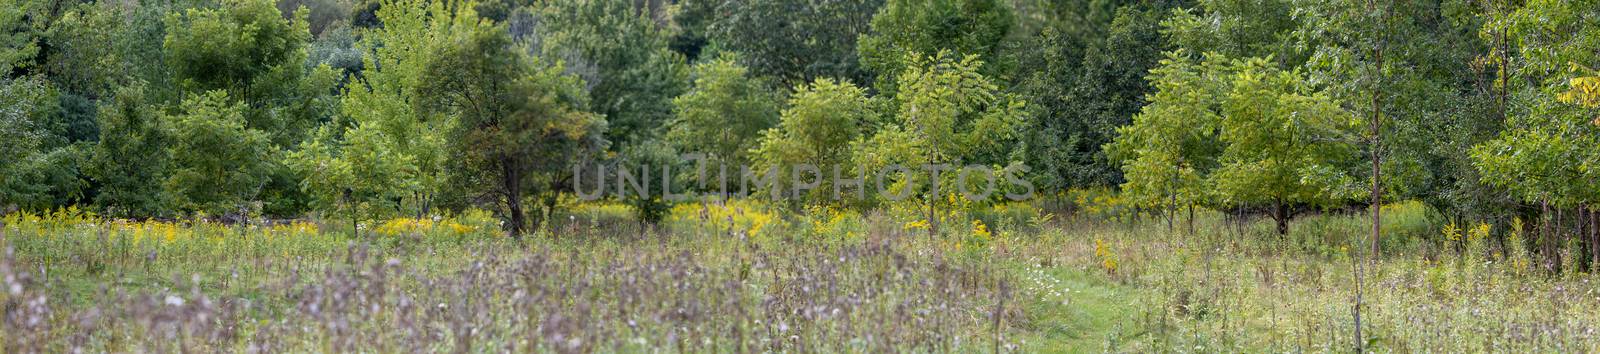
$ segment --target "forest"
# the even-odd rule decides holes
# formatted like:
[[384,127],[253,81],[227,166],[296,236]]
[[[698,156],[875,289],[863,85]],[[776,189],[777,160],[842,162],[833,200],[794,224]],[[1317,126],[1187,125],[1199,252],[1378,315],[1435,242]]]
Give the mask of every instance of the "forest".
[[1600,176],[1600,0],[0,0],[0,201],[1,351],[454,352],[1242,352],[1275,351],[1442,352],[1589,351],[1600,345]]

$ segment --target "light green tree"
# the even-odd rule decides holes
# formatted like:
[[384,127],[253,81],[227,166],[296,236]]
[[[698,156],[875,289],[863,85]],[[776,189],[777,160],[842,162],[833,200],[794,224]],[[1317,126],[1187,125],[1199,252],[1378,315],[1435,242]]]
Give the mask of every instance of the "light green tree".
[[1222,84],[1215,81],[1222,79],[1210,74],[1224,69],[1214,67],[1226,64],[1211,60],[1203,64],[1196,63],[1180,51],[1171,54],[1151,71],[1150,79],[1156,91],[1149,96],[1150,103],[1132,118],[1131,124],[1118,128],[1116,140],[1104,147],[1113,161],[1120,161],[1125,181],[1121,184],[1122,196],[1134,205],[1166,211],[1170,221],[1179,208],[1210,204],[1212,195],[1205,180],[1218,166],[1223,144],[1216,136],[1221,128],[1222,114],[1219,110]]
[[777,122],[779,96],[762,80],[750,77],[748,70],[738,64],[734,56],[726,55],[694,66],[693,88],[673,100],[675,116],[671,122],[667,137],[679,151],[711,155],[709,161],[714,165],[742,166],[748,162],[747,151],[754,147],[759,134]]
[[1220,107],[1221,117],[1219,139],[1224,145],[1217,169],[1211,173],[1211,182],[1223,204],[1270,205],[1279,234],[1286,234],[1294,205],[1331,206],[1365,196],[1360,184],[1350,173],[1360,160],[1356,146],[1364,122],[1340,107],[1337,102],[1324,93],[1312,89],[1300,72],[1278,70],[1264,58],[1235,61]]
[[[1020,134],[1018,130],[1026,120],[1025,102],[1001,91],[998,85],[979,72],[983,64],[975,54],[958,59],[949,51],[942,51],[934,56],[912,60],[906,70],[898,76],[898,90],[895,99],[898,113],[890,123],[856,148],[855,160],[870,171],[878,171],[892,163],[918,170],[914,177],[898,180],[893,193],[903,192],[902,188],[914,186],[927,209],[931,234],[938,232],[937,206],[956,193],[957,172],[953,169],[968,165],[984,165],[1005,168],[1020,158],[1012,155]],[[930,180],[933,171],[920,171],[926,166],[946,166],[953,168]]]
[[1152,75],[1158,91],[1130,126],[1118,129],[1120,136],[1108,149],[1123,161],[1124,189],[1138,204],[1174,211],[1180,206],[1207,204],[1220,207],[1244,206],[1267,207],[1281,235],[1285,232],[1298,207],[1331,206],[1364,195],[1351,172],[1359,161],[1355,146],[1361,121],[1339,106],[1336,100],[1308,85],[1302,72],[1280,70],[1266,58],[1231,59],[1219,54],[1209,54],[1197,65],[1181,51],[1173,53]]
[[429,213],[445,182],[449,135],[456,125],[455,115],[433,114],[417,109],[424,98],[415,94],[423,82],[428,65],[444,45],[465,38],[478,28],[480,22],[469,8],[454,9],[451,1],[392,0],[383,2],[375,14],[384,25],[365,31],[356,47],[365,52],[361,74],[341,97],[340,104],[342,114],[324,125],[298,151],[289,154],[288,163],[305,177],[301,187],[312,196],[314,204],[319,210],[374,217],[410,214],[420,217]]
[[[778,167],[780,176],[793,176],[793,171],[781,167],[805,164],[818,167],[821,183],[811,191],[808,199],[817,202],[832,198],[834,169],[838,171],[840,179],[858,179],[863,171],[851,165],[851,146],[867,132],[878,121],[877,102],[867,96],[865,90],[847,81],[841,82],[830,79],[821,79],[809,85],[801,85],[788,100],[787,107],[782,112],[780,125],[764,132],[759,141],[759,145],[751,151],[758,172]],[[838,196],[842,199],[856,194],[848,190],[841,190]],[[860,185],[853,188],[871,190],[869,185]],[[783,189],[791,186],[776,186]]]

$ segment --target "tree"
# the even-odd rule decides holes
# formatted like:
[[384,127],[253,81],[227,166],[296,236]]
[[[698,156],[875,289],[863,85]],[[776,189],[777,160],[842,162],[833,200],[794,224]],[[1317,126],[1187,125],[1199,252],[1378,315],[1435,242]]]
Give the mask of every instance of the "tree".
[[1313,90],[1299,72],[1277,70],[1263,58],[1236,62],[1221,107],[1220,140],[1225,144],[1220,157],[1220,166],[1212,174],[1211,182],[1222,200],[1228,204],[1271,205],[1279,234],[1286,234],[1292,214],[1291,204],[1329,206],[1352,199],[1360,194],[1358,184],[1349,173],[1356,161],[1353,143],[1360,121],[1324,93]]
[[712,21],[717,20],[717,9],[723,2],[718,0],[679,0],[670,9],[671,16],[672,34],[669,46],[673,51],[682,55],[691,63],[696,63],[710,42]]
[[262,188],[268,181],[267,172],[273,160],[273,151],[267,134],[247,126],[244,116],[244,106],[228,99],[226,91],[214,90],[184,100],[182,113],[166,117],[163,123],[171,140],[167,150],[173,164],[171,172],[163,183],[163,188],[173,199],[173,204],[179,211],[204,213],[208,215],[237,215],[240,211],[253,210],[248,203],[256,200]]
[[742,166],[748,162],[747,151],[755,146],[756,137],[777,121],[779,96],[762,80],[750,77],[747,69],[737,64],[733,55],[725,55],[694,67],[694,86],[685,94],[674,99],[675,113],[667,137],[680,151],[710,154],[714,165]]
[[50,49],[49,55],[43,64],[52,82],[64,91],[93,99],[110,96],[118,86],[127,84],[124,73],[126,65],[122,61],[122,53],[115,44],[124,28],[122,17],[125,13],[117,7],[105,6],[89,3],[74,6],[58,17],[44,37]]
[[169,15],[166,22],[168,30],[163,45],[176,81],[186,92],[204,92],[214,90],[227,90],[230,97],[245,104],[247,124],[252,128],[267,132],[276,147],[288,147],[300,143],[311,129],[333,110],[332,90],[338,82],[338,74],[326,66],[306,67],[306,45],[311,37],[306,18],[308,11],[298,11],[287,20],[269,0],[225,0],[218,9],[190,9]]
[[161,113],[149,105],[145,98],[142,86],[128,86],[120,89],[110,103],[101,107],[98,115],[100,130],[99,142],[93,147],[86,173],[99,187],[94,202],[112,216],[148,217],[162,215],[166,210],[167,204],[162,191],[162,179],[167,174],[168,156],[165,149],[169,141],[161,124],[163,120]]
[[340,23],[322,32],[314,42],[310,43],[308,51],[308,62],[317,65],[326,65],[341,74],[338,88],[340,92],[349,89],[345,86],[356,77],[363,74],[365,51],[357,46],[357,42],[365,38],[365,34],[387,30],[383,28],[376,29],[359,36],[347,25]]
[[17,69],[26,69],[40,50],[33,32],[33,23],[30,23],[30,12],[35,11],[34,6],[38,3],[28,0],[2,0],[0,5],[0,77],[10,78]]
[[[758,171],[807,164],[818,167],[822,183],[812,191],[811,200],[820,201],[833,194],[832,174],[836,168],[841,179],[858,178],[862,172],[850,164],[851,144],[861,138],[877,120],[877,102],[867,96],[865,90],[847,81],[840,82],[830,79],[821,79],[811,84],[798,87],[789,99],[778,126],[764,132],[757,147],[751,151]],[[794,171],[782,170],[779,176],[792,176]],[[865,191],[869,187],[864,184],[857,187]],[[839,197],[849,194],[841,190]]]
[[1026,163],[1032,169],[1034,181],[1053,191],[1082,186],[1111,186],[1123,182],[1117,163],[1105,154],[1101,147],[1112,141],[1116,128],[1129,124],[1131,119],[1146,103],[1145,98],[1153,89],[1145,77],[1159,62],[1170,45],[1161,33],[1161,22],[1170,12],[1166,5],[1151,3],[1120,5],[1116,2],[1079,1],[1054,3],[1055,7],[1043,11],[1049,19],[1040,31],[1012,43],[1007,50],[1017,63],[1016,82],[1009,89],[1028,101],[1031,115],[1024,138]]
[[0,174],[0,213],[10,208],[41,209],[70,202],[78,196],[82,187],[76,177],[78,146],[70,144],[60,120],[60,93],[45,77],[29,73],[36,67],[37,56],[41,51],[37,28],[42,9],[37,8],[38,2],[7,0],[0,2],[0,48],[0,142]]
[[563,74],[564,68],[557,64],[545,63],[514,46],[504,26],[483,27],[470,36],[446,46],[430,63],[416,94],[426,98],[423,103],[426,110],[456,115],[459,122],[454,134],[455,153],[467,168],[461,177],[469,181],[489,182],[486,192],[505,205],[503,213],[509,220],[510,234],[520,237],[527,229],[523,198],[549,189],[557,175],[568,171],[585,151],[596,151],[605,147],[596,135],[606,127],[603,117],[583,110],[587,100],[578,77]]
[[631,0],[573,0],[545,2],[539,9],[539,49],[544,57],[562,59],[569,71],[581,77],[587,86],[590,111],[604,115],[609,123],[606,139],[620,148],[638,142],[659,137],[673,110],[672,99],[682,94],[687,88],[687,72],[684,58],[669,48],[670,33],[659,27],[648,8],[639,7]]
[[30,209],[43,209],[71,203],[80,197],[83,186],[77,176],[78,163],[81,157],[82,144],[74,144],[65,138],[54,120],[58,115],[58,92],[45,80],[35,77],[0,78],[0,142],[0,156],[7,156],[0,163],[0,209],[15,207]]
[[[686,164],[670,143],[654,138],[619,149],[615,158],[611,159],[619,174],[623,168],[637,181],[628,180],[618,175],[616,190],[621,201],[633,208],[636,220],[643,226],[652,226],[657,224],[669,214],[676,200],[665,197],[669,193],[680,193],[675,190],[656,190],[652,186],[669,187],[664,183],[658,185],[658,181],[674,181],[672,186],[688,185],[681,176],[671,171],[688,171]],[[647,230],[641,226],[641,232]]]
[[1368,178],[1380,187],[1370,192],[1381,203],[1386,200],[1420,199],[1451,218],[1509,221],[1517,206],[1503,192],[1486,186],[1472,166],[1471,147],[1495,137],[1503,122],[1497,104],[1495,62],[1480,55],[1491,50],[1489,37],[1481,38],[1478,33],[1486,18],[1478,6],[1492,2],[1460,2],[1404,1],[1382,2],[1354,0],[1298,3],[1295,11],[1305,14],[1291,38],[1310,55],[1304,65],[1309,80],[1324,83],[1328,92],[1350,110],[1368,118],[1367,155],[1380,171],[1380,178]]
[[1164,32],[1175,46],[1196,53],[1217,53],[1233,58],[1256,57],[1271,57],[1281,66],[1295,66],[1305,62],[1305,54],[1295,46],[1291,38],[1296,27],[1293,2],[1287,0],[1199,0],[1196,8],[1173,10],[1171,17],[1163,22]]
[[1312,89],[1299,71],[1283,71],[1263,58],[1231,59],[1219,54],[1207,54],[1203,63],[1195,64],[1181,51],[1173,53],[1153,74],[1157,91],[1150,102],[1109,148],[1123,161],[1124,189],[1134,199],[1148,206],[1169,208],[1207,202],[1223,206],[1269,206],[1279,234],[1286,233],[1296,205],[1329,206],[1352,199],[1356,194],[1356,184],[1350,174],[1356,160],[1352,143],[1358,121],[1323,92]]
[[365,217],[410,214],[420,217],[429,212],[442,191],[446,178],[449,138],[457,123],[454,115],[432,113],[417,109],[427,98],[415,94],[424,81],[428,66],[445,45],[458,42],[474,33],[480,25],[478,18],[469,9],[454,9],[452,2],[438,1],[385,0],[375,14],[384,26],[366,30],[354,46],[363,53],[361,73],[340,99],[341,115],[320,127],[314,136],[289,156],[290,165],[306,177],[301,186],[312,198],[319,210],[344,212]]
[[[276,150],[288,150],[303,142],[320,122],[332,116],[337,108],[333,90],[339,84],[339,74],[326,65],[307,67],[307,44],[311,38],[307,20],[308,12],[303,8],[287,18],[268,0],[225,0],[216,8],[193,8],[167,15],[163,46],[166,62],[170,67],[173,81],[179,88],[180,99],[220,89],[242,106],[246,127],[266,134],[271,147]],[[305,209],[309,199],[299,187],[302,178],[279,163],[260,170],[267,180],[262,191],[253,195],[262,197],[264,213],[283,216],[299,214]]]
[[[277,69],[291,58],[310,37],[309,30],[297,30],[296,26],[305,26],[304,21],[290,22],[283,17],[270,1],[246,0],[227,0],[217,9],[191,9],[169,15],[167,19],[168,31],[164,42],[174,73],[185,87],[197,91],[225,89],[244,95],[243,99],[257,99],[248,90],[253,83],[268,72]],[[295,18],[304,17],[303,12]],[[298,67],[304,63],[294,62]]]
[[[856,51],[858,39],[869,31],[873,16],[884,4],[884,0],[815,1],[794,0],[722,1],[712,9],[719,15],[709,26],[710,38],[721,49],[740,53],[740,62],[750,68],[755,75],[774,77],[786,87],[792,87],[822,78],[851,81],[859,85],[872,84],[871,72],[862,67]],[[689,4],[707,2],[700,0]]]
[[[1481,34],[1498,45],[1486,59],[1500,69],[1497,86],[1506,118],[1506,129],[1496,138],[1478,145],[1472,149],[1473,164],[1488,184],[1504,189],[1523,203],[1538,204],[1541,221],[1540,243],[1548,270],[1558,271],[1558,231],[1552,230],[1551,220],[1558,229],[1563,209],[1589,209],[1600,203],[1600,195],[1592,186],[1597,177],[1595,166],[1600,165],[1600,154],[1594,153],[1600,128],[1594,125],[1595,110],[1574,93],[1582,91],[1592,73],[1587,68],[1600,66],[1600,26],[1596,19],[1600,12],[1600,2],[1586,1],[1531,1],[1521,8],[1495,2]],[[1600,235],[1591,233],[1586,243],[1590,244],[1591,261],[1600,261]]]
[[1013,15],[1005,4],[995,0],[891,0],[871,19],[871,33],[862,36],[858,43],[858,51],[863,66],[878,75],[875,86],[881,94],[894,96],[899,80],[895,78],[924,57],[947,51],[952,58],[974,55],[977,61],[988,63],[983,75],[998,78],[1007,66],[996,55],[1001,43],[1013,25]]
[[[912,60],[906,70],[898,76],[896,101],[898,112],[893,122],[856,150],[856,160],[871,170],[894,164],[913,167],[950,165],[957,168],[970,164],[1005,165],[1018,160],[1013,154],[1019,134],[1017,130],[1025,121],[1025,103],[1013,96],[1001,92],[996,84],[979,72],[983,64],[977,55],[969,55],[957,60],[950,51],[942,51],[932,57]],[[929,187],[921,196],[927,207],[931,235],[937,233],[938,225],[936,207],[956,180],[956,173],[943,173],[939,179],[933,179],[930,170],[925,184]],[[898,181],[902,184],[916,184],[915,179]]]
[[1139,114],[1133,116],[1131,124],[1116,129],[1116,139],[1104,148],[1108,155],[1120,164],[1125,181],[1121,184],[1122,196],[1135,205],[1168,211],[1169,219],[1181,207],[1211,204],[1212,193],[1207,183],[1208,176],[1219,167],[1223,143],[1217,139],[1222,119],[1219,111],[1222,85],[1214,73],[1224,71],[1221,60],[1209,60],[1204,63],[1196,63],[1181,50],[1169,54],[1148,76],[1155,90]]

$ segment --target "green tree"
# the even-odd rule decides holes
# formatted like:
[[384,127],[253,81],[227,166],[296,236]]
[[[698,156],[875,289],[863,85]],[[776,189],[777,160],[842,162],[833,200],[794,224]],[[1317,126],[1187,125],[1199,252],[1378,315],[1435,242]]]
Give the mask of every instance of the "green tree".
[[1343,109],[1329,96],[1312,88],[1299,71],[1279,71],[1264,59],[1256,58],[1236,63],[1221,105],[1220,140],[1225,144],[1219,159],[1220,165],[1211,175],[1211,182],[1224,204],[1271,205],[1279,234],[1286,234],[1293,211],[1289,208],[1294,204],[1329,206],[1352,200],[1364,194],[1350,172],[1359,160],[1354,145],[1362,121]]
[[306,21],[307,11],[297,11],[287,20],[269,0],[225,0],[218,9],[191,9],[169,15],[166,21],[167,31],[163,46],[176,82],[186,92],[198,93],[214,90],[227,90],[230,98],[243,102],[248,126],[268,133],[275,146],[282,148],[300,143],[318,122],[331,114],[334,104],[332,90],[338,82],[338,74],[326,66],[306,68],[307,44],[311,37]]
[[27,69],[39,51],[38,42],[33,30],[34,24],[29,20],[38,16],[31,16],[37,2],[26,0],[2,0],[0,5],[0,77],[9,77],[18,69]]
[[859,38],[858,51],[863,66],[875,72],[878,80],[874,86],[883,94],[893,96],[899,81],[896,77],[923,58],[948,50],[951,57],[977,56],[977,60],[988,64],[983,74],[990,77],[999,77],[1005,67],[997,54],[1003,40],[1013,26],[1014,18],[1006,4],[996,0],[891,0],[871,19],[871,32]]
[[1305,53],[1295,45],[1292,37],[1297,26],[1293,3],[1289,0],[1200,0],[1195,8],[1173,10],[1172,14],[1163,24],[1164,32],[1175,46],[1197,54],[1213,52],[1235,58],[1252,57],[1273,57],[1278,65],[1288,67],[1299,65],[1305,61]]
[[504,204],[510,234],[520,237],[527,229],[523,197],[549,191],[561,174],[568,172],[584,153],[603,149],[603,141],[596,137],[606,127],[603,117],[583,110],[587,102],[579,78],[563,74],[563,67],[543,62],[513,45],[503,26],[481,28],[470,37],[445,46],[431,62],[418,90],[426,109],[457,115],[459,124],[454,135],[455,151],[463,163],[462,179],[470,185],[488,186],[484,192]]
[[[339,73],[325,65],[307,67],[307,44],[311,38],[307,20],[308,12],[303,8],[286,18],[270,0],[225,0],[215,8],[192,8],[168,15],[165,21],[166,32],[163,40],[164,58],[182,98],[217,90],[227,90],[226,96],[241,105],[246,127],[266,134],[273,150],[289,150],[306,140],[317,125],[334,114],[337,108],[334,91],[339,81]],[[260,171],[267,180],[263,189],[253,195],[262,198],[264,213],[283,216],[302,213],[310,201],[299,185],[303,177],[281,164],[274,164]]]
[[1175,211],[1178,206],[1206,203],[1219,206],[1268,206],[1280,234],[1286,233],[1297,206],[1330,206],[1355,199],[1362,193],[1351,172],[1359,159],[1354,146],[1361,121],[1339,106],[1336,100],[1309,85],[1300,71],[1283,71],[1264,58],[1232,59],[1219,54],[1208,54],[1202,63],[1196,64],[1181,51],[1173,53],[1152,75],[1158,91],[1130,126],[1118,129],[1120,135],[1109,149],[1123,161],[1124,189],[1136,202]]
[[[1546,257],[1546,268],[1554,271],[1558,262],[1557,248],[1566,240],[1558,239],[1561,210],[1592,208],[1600,202],[1600,194],[1593,186],[1600,162],[1595,146],[1600,143],[1600,128],[1593,125],[1597,111],[1572,95],[1575,86],[1582,86],[1593,73],[1589,68],[1600,67],[1600,9],[1598,1],[1553,1],[1535,0],[1520,6],[1498,2],[1485,2],[1490,9],[1481,34],[1495,48],[1485,59],[1499,69],[1496,88],[1501,100],[1498,104],[1506,116],[1505,129],[1497,138],[1478,145],[1472,151],[1473,164],[1488,184],[1506,190],[1519,201],[1539,205],[1540,228],[1538,243]],[[1590,239],[1591,261],[1600,261],[1600,240]]]
[[1016,81],[1009,89],[1028,100],[1031,114],[1025,136],[1026,162],[1032,170],[1035,183],[1048,190],[1062,190],[1077,186],[1111,186],[1123,181],[1117,163],[1105,155],[1102,146],[1111,142],[1117,128],[1130,123],[1130,118],[1146,104],[1145,97],[1154,90],[1145,78],[1164,56],[1170,46],[1161,32],[1161,23],[1171,11],[1166,5],[1155,3],[1120,4],[1116,1],[1055,2],[1044,11],[1048,19],[1039,31],[1012,43],[1007,50],[1017,63]]
[[255,211],[253,203],[268,180],[267,174],[274,157],[267,134],[247,126],[244,116],[244,106],[228,99],[226,91],[215,90],[184,100],[182,113],[170,116],[162,123],[171,139],[167,152],[171,157],[173,165],[163,184],[163,189],[169,194],[178,210],[186,212],[200,212],[210,215],[235,215],[244,211]]
[[145,100],[144,92],[141,86],[122,87],[109,104],[102,106],[98,115],[100,130],[99,142],[93,148],[86,173],[99,186],[94,202],[113,216],[145,217],[163,215],[167,204],[162,193],[162,179],[167,175],[168,157],[165,146],[169,143],[162,125],[162,115]]
[[[840,82],[830,79],[821,79],[811,84],[799,86],[789,99],[778,126],[765,131],[756,148],[751,151],[757,163],[754,170],[765,171],[771,168],[780,168],[780,176],[792,176],[794,172],[780,167],[807,164],[818,167],[822,176],[820,185],[811,191],[810,201],[825,201],[833,196],[833,174],[836,168],[840,179],[859,178],[861,171],[851,164],[851,144],[861,138],[878,119],[877,102],[867,96],[865,90],[847,81]],[[841,190],[838,197],[843,198],[855,192]],[[855,187],[867,191],[867,185]],[[790,186],[776,186],[783,189]]]
[[1470,148],[1495,136],[1502,121],[1494,112],[1493,75],[1487,75],[1489,68],[1477,57],[1489,49],[1477,33],[1483,20],[1476,2],[1394,1],[1382,2],[1352,0],[1296,3],[1296,12],[1304,14],[1292,38],[1310,54],[1304,66],[1310,81],[1324,83],[1328,93],[1369,122],[1363,148],[1380,178],[1368,180],[1377,183],[1376,204],[1385,200],[1420,199],[1453,218],[1462,217],[1477,220],[1507,220],[1514,209],[1500,191],[1486,188],[1471,165]]
[[687,90],[687,70],[684,58],[668,48],[671,33],[659,27],[651,12],[629,0],[571,0],[544,2],[537,13],[540,27],[550,29],[540,33],[541,51],[545,57],[562,59],[569,71],[583,78],[590,98],[588,110],[604,115],[610,124],[605,137],[619,148],[637,142],[660,137],[673,112],[672,99]]
[[672,35],[669,46],[672,50],[682,55],[691,63],[698,62],[702,52],[706,50],[710,42],[712,24],[717,18],[717,8],[724,2],[717,0],[680,0],[670,7]]
[[1204,63],[1195,63],[1181,50],[1172,54],[1151,71],[1149,78],[1155,88],[1148,105],[1132,118],[1131,124],[1117,128],[1115,141],[1105,147],[1108,155],[1120,163],[1125,180],[1121,185],[1122,196],[1133,204],[1166,211],[1170,221],[1179,208],[1212,204],[1212,192],[1207,183],[1207,178],[1219,165],[1224,143],[1217,139],[1222,119],[1220,109],[1224,79],[1214,74],[1226,70],[1220,60],[1209,60]]
[[[912,60],[906,70],[898,76],[900,89],[894,97],[899,111],[892,122],[856,149],[856,160],[871,171],[877,171],[892,163],[921,170],[923,166],[942,166],[957,168],[973,164],[1005,167],[1020,159],[1013,155],[1020,134],[1018,130],[1025,121],[1025,103],[1012,95],[1001,92],[997,84],[979,72],[983,64],[975,54],[957,60],[950,51],[942,51],[933,56]],[[912,185],[928,188],[919,193],[927,208],[931,234],[938,232],[936,205],[957,191],[951,190],[957,175],[952,169],[937,179],[902,179],[895,192]],[[918,171],[919,177],[932,177],[933,173]]]
[[84,144],[70,142],[62,133],[56,119],[59,115],[58,92],[47,81],[35,76],[15,78],[0,78],[0,142],[0,156],[7,156],[0,163],[0,210],[12,207],[38,210],[71,203],[80,198],[84,186],[78,176],[78,168]]
[[[218,9],[192,8],[168,16],[166,25],[168,29],[164,45],[174,72],[184,87],[199,92],[224,89],[243,95],[242,99],[251,100],[258,99],[248,91],[256,80],[271,71],[282,69],[310,38],[310,32],[304,29],[303,13],[296,14],[294,23],[285,19],[270,1],[250,0],[225,0]],[[291,62],[298,68],[304,62]]]
[[859,85],[871,84],[872,76],[861,64],[856,52],[857,40],[870,31],[872,18],[884,4],[884,0],[815,1],[796,0],[720,1],[713,9],[721,16],[709,25],[710,38],[719,48],[740,53],[740,62],[749,67],[756,75],[774,77],[788,88],[823,78],[851,81]]
[[680,151],[710,154],[712,163],[739,166],[748,163],[747,151],[754,147],[759,134],[777,122],[779,96],[763,81],[749,76],[748,70],[738,64],[733,56],[726,55],[694,66],[694,86],[687,93],[674,99],[675,112],[667,137]]
[[319,210],[343,212],[364,217],[379,217],[398,214],[413,214],[419,217],[429,212],[442,192],[445,179],[450,135],[456,124],[456,117],[448,114],[433,114],[416,108],[428,98],[416,94],[434,57],[447,45],[469,36],[480,26],[478,18],[468,9],[453,10],[453,2],[440,1],[394,0],[384,2],[375,15],[385,25],[367,30],[354,46],[365,53],[360,76],[356,77],[340,101],[341,115],[319,128],[316,134],[289,157],[290,166],[306,177],[301,185]]
[[[629,174],[638,180],[628,180],[615,173],[617,183],[615,187],[621,201],[632,208],[643,232],[646,227],[656,225],[669,214],[674,204],[680,201],[666,198],[667,193],[677,194],[682,192],[679,186],[689,186],[681,174],[673,171],[688,171],[689,167],[677,152],[672,145],[659,139],[651,139],[628,146],[622,147],[611,161],[620,174],[622,169],[627,169]],[[671,181],[672,190],[657,189],[666,186],[665,181]],[[737,176],[730,176],[730,181]]]

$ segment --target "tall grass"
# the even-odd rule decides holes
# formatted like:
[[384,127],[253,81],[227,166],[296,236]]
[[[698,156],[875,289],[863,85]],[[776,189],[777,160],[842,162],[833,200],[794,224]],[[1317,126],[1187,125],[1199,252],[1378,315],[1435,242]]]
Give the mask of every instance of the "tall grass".
[[[75,351],[416,352],[422,351],[687,352],[971,352],[1169,352],[1347,351],[1354,347],[1354,250],[1365,250],[1369,228],[1365,214],[1322,213],[1297,218],[1289,235],[1279,236],[1267,219],[1237,224],[1220,213],[1199,211],[1194,234],[1151,217],[1044,211],[1030,204],[975,206],[940,213],[940,231],[932,235],[921,210],[889,208],[867,211],[730,201],[679,205],[662,225],[641,225],[628,219],[630,210],[613,204],[578,205],[520,242],[495,233],[499,221],[482,212],[428,219],[399,219],[353,226],[338,222],[303,221],[228,225],[195,221],[132,221],[104,219],[72,208],[41,215],[15,214],[0,219],[3,326],[0,347],[4,352]],[[1550,273],[1535,266],[1515,227],[1482,223],[1442,224],[1417,202],[1386,206],[1384,256],[1365,263],[1362,346],[1373,351],[1512,352],[1587,351],[1600,345],[1600,284],[1587,272]]]
[[[415,352],[419,351],[700,352],[797,351],[968,351],[977,348],[1016,347],[1003,336],[1019,307],[1004,304],[1009,295],[1009,274],[992,264],[946,254],[924,240],[861,237],[809,242],[745,237],[756,225],[735,223],[730,237],[724,224],[687,224],[646,238],[594,233],[577,215],[522,244],[493,234],[473,235],[463,219],[387,221],[358,237],[324,230],[311,221],[263,227],[201,223],[107,221],[80,212],[7,217],[0,242],[9,251],[0,265],[8,290],[0,300],[7,314],[0,346],[5,352],[78,351]],[[843,227],[828,222],[861,222],[858,215],[821,213],[814,233],[830,233]],[[786,232],[800,232],[801,226],[785,226]],[[785,225],[813,224],[802,219]]]

